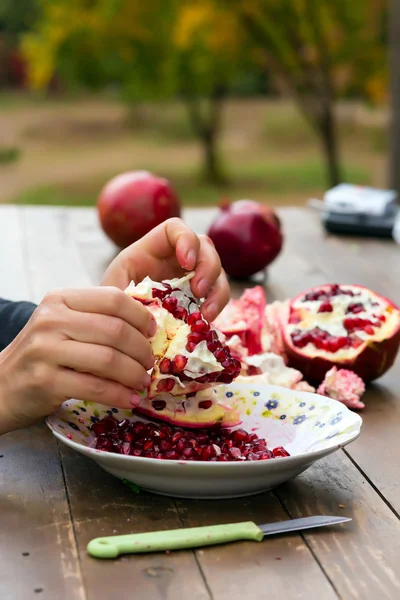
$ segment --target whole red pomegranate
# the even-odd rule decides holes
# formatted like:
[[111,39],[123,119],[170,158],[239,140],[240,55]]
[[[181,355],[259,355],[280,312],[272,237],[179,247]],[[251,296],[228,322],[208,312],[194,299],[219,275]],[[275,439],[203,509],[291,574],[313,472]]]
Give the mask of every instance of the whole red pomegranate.
[[273,210],[254,201],[248,200],[241,200],[230,204],[225,202],[221,207],[221,212],[212,224],[208,233],[214,244],[220,257],[222,265],[228,275],[238,279],[245,279],[265,268],[277,257],[281,250],[283,242],[280,222]]
[[158,177],[146,171],[135,171],[121,174],[112,179],[105,185],[100,194],[97,205],[100,222],[104,231],[117,246],[124,248],[137,241],[152,229],[170,217],[180,217],[180,206],[178,198],[169,181]]
[[289,365],[301,371],[306,379],[316,382],[322,381],[326,373],[333,367],[348,369],[354,372],[366,382],[374,380],[381,376],[392,366],[400,347],[400,311],[391,301],[366,288],[358,285],[331,284],[317,287],[302,293],[291,301],[287,319],[282,323],[283,339]]

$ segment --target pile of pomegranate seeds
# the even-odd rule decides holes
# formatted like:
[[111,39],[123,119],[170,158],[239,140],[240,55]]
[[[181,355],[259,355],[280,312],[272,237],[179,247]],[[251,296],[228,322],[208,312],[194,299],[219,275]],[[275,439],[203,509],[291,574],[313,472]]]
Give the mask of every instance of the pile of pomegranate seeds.
[[91,429],[95,435],[95,448],[100,450],[127,455],[161,459],[195,461],[229,462],[238,461],[257,461],[280,457],[286,457],[290,454],[282,447],[277,447],[272,450],[268,449],[265,439],[260,438],[254,433],[250,434],[243,429],[232,430],[219,428],[191,431],[172,427],[165,424],[145,423],[138,421],[132,423],[127,419],[119,421],[112,416],[107,416],[92,425]]

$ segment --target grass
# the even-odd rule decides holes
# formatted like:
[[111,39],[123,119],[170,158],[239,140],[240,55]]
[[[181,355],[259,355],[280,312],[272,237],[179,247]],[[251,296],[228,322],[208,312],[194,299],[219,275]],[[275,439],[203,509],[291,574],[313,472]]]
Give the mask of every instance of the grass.
[[[190,126],[183,103],[151,103],[137,107],[130,112],[113,98],[73,98],[41,99],[22,96],[17,98],[0,96],[0,127],[5,139],[14,139],[24,158],[14,164],[11,177],[6,164],[0,168],[0,185],[3,201],[29,204],[93,206],[104,183],[121,171],[145,169],[170,179],[185,205],[213,205],[223,196],[233,199],[249,197],[275,205],[294,204],[301,205],[311,196],[321,196],[329,186],[318,140],[314,132],[291,102],[260,99],[228,101],[223,112],[223,128],[220,143],[221,155],[227,169],[229,185],[217,186],[205,182],[200,177],[203,151]],[[385,129],[375,114],[345,105],[339,120],[340,149],[345,180],[354,183],[384,186],[386,173],[385,157],[386,143]]]
[[[323,166],[316,162],[304,162],[288,164],[281,163],[249,164],[236,170],[229,185],[220,187],[201,181],[192,172],[176,171],[162,174],[172,181],[184,205],[212,205],[217,203],[223,195],[237,199],[247,197],[250,193],[257,201],[273,195],[277,197],[296,193],[307,194],[318,193],[325,185],[326,178]],[[97,196],[104,182],[96,181],[86,182],[84,192],[77,185],[66,189],[66,186],[46,186],[24,191],[14,201],[25,204],[88,206],[95,205]],[[367,170],[356,166],[348,165],[345,175],[347,180],[360,184],[370,184],[370,176]],[[275,202],[279,205],[279,197]]]
[[0,166],[3,164],[8,164],[16,162],[19,158],[21,153],[19,149],[14,147],[0,147]]

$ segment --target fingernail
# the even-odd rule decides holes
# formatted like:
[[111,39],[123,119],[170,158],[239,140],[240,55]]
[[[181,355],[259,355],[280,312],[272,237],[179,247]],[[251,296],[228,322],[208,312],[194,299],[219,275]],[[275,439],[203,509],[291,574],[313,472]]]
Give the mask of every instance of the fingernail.
[[148,335],[149,337],[153,337],[155,334],[157,330],[157,324],[154,318],[152,318],[150,323],[148,331]]
[[151,382],[151,376],[148,374],[146,374],[145,378],[144,376],[143,384],[144,388],[148,388],[150,386]]
[[188,269],[192,269],[195,265],[196,258],[196,254],[194,250],[190,250],[187,254],[186,260],[187,262],[187,267]]
[[198,291],[200,295],[200,297],[204,297],[206,294],[208,287],[207,281],[204,279],[200,279],[197,284]]
[[130,399],[130,403],[132,407],[136,407],[140,404],[141,400],[141,398],[138,394],[134,392],[131,396]]
[[217,314],[218,310],[217,306],[215,303],[206,304],[204,308],[208,317],[209,314],[209,318],[208,319],[209,321],[215,318]]

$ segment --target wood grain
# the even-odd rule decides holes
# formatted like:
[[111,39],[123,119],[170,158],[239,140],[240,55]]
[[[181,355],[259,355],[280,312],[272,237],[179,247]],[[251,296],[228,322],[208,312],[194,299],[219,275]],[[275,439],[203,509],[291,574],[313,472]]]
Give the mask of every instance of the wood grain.
[[[47,428],[42,425],[0,436],[0,538],[1,542],[0,581],[0,598],[7,600],[24,600],[39,595],[43,597],[73,600],[82,600],[86,598],[82,582],[82,577],[76,547],[56,441]],[[32,299],[28,265],[24,243],[25,238],[21,210],[11,206],[0,206],[0,248],[2,259],[0,273],[0,295],[17,300]]]
[[[327,236],[315,216],[307,211],[299,209],[284,209],[280,213],[284,223],[286,239],[285,251],[273,267],[267,288],[267,294],[271,288],[273,297],[285,298],[300,292],[310,286],[329,282],[356,283],[366,286],[386,296],[399,304],[400,294],[400,246],[388,241],[365,240]],[[384,376],[368,388],[365,398],[366,408],[362,411],[363,425],[362,435],[346,450],[359,467],[380,491],[396,512],[400,515],[400,492],[399,475],[400,453],[399,435],[400,425],[400,390],[398,385],[400,374],[400,361],[399,356],[394,367]]]
[[[107,474],[86,458],[59,445],[67,487],[71,512],[73,518],[88,600],[108,597],[118,589],[118,597],[130,597],[132,588],[137,598],[174,600],[178,597],[190,597],[194,600],[202,600],[210,598],[192,551],[181,555],[152,555],[136,557],[122,557],[115,561],[98,561],[86,555],[86,544],[94,537],[119,533],[147,531],[157,528],[175,528],[181,525],[173,500],[146,494],[135,495],[117,479]],[[81,260],[68,211],[41,209],[35,209],[33,216],[27,208],[26,218],[30,223],[27,241],[29,253],[29,267],[33,273],[41,273],[35,288],[35,295],[40,296],[52,287],[52,277],[56,274],[60,286],[89,285],[90,280]],[[46,223],[52,234],[43,238],[36,252],[31,249],[34,239],[33,231],[38,222]],[[43,270],[43,259],[52,252],[53,244],[58,249],[52,253],[51,268]],[[60,226],[60,214],[63,220]]]
[[393,512],[378,495],[354,465],[351,464],[342,450],[317,463],[302,475],[280,487],[277,493],[292,518],[315,514],[344,515],[352,518],[354,522],[328,530],[323,529],[303,535],[322,568],[329,578],[341,598],[353,598],[365,600],[392,600],[400,597],[400,575],[399,568],[400,546],[400,521]]
[[[328,600],[338,597],[300,535],[288,535],[268,538],[261,543],[244,542],[200,549],[196,552],[199,563],[208,583],[212,596],[216,600],[227,600],[244,598],[277,599],[286,598],[307,599],[316,597]],[[259,524],[284,520],[289,518],[274,493],[266,493],[249,498],[217,501],[176,500],[183,526],[190,527],[251,520]]]

